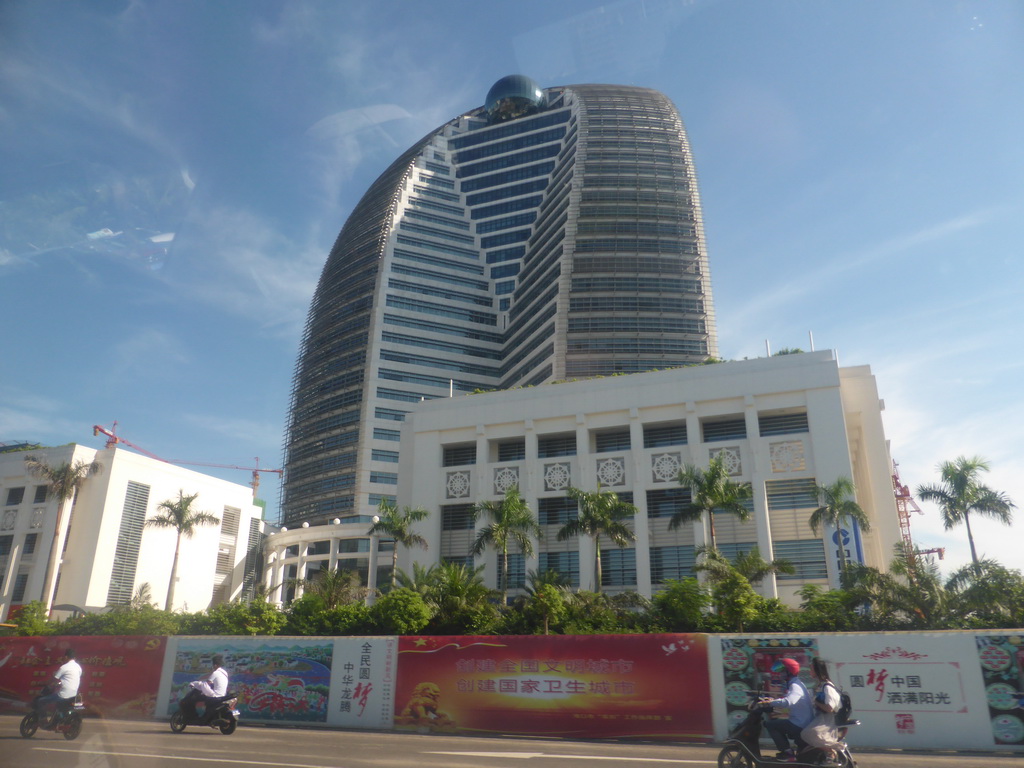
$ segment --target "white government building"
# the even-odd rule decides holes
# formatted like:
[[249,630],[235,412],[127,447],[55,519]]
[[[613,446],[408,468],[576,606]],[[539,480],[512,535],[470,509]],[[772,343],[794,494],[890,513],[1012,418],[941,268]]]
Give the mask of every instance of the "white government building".
[[[742,524],[732,515],[716,514],[717,547],[729,556],[757,546],[764,559],[786,558],[796,565],[796,575],[767,578],[758,589],[791,605],[799,604],[798,590],[806,584],[838,586],[838,541],[843,543],[846,559],[885,569],[901,536],[892,484],[892,463],[882,424],[883,405],[869,366],[841,368],[833,351],[820,351],[551,384],[425,401],[416,405],[402,426],[397,504],[424,507],[432,513],[418,528],[429,548],[399,549],[399,569],[446,560],[474,563],[468,549],[484,519],[474,524],[471,509],[480,502],[500,499],[508,487],[517,486],[546,532],[533,557],[509,553],[510,587],[514,595],[530,570],[558,570],[583,589],[594,589],[594,547],[589,538],[559,542],[555,534],[576,508],[565,492],[570,487],[612,490],[636,506],[635,543],[623,549],[602,543],[602,589],[610,593],[633,590],[650,597],[669,579],[693,576],[694,548],[709,540],[703,522],[668,530],[668,520],[688,496],[676,481],[679,469],[689,463],[705,468],[712,457],[721,455],[735,480],[753,484],[751,520]],[[390,552],[371,569],[370,517],[281,531],[268,538],[266,582],[282,600],[282,585],[326,567],[354,568],[382,583],[391,562]],[[855,481],[857,501],[871,519],[871,529],[811,530],[808,520],[817,503],[814,488],[845,476]],[[498,557],[491,550],[476,559],[490,587],[498,588]]]
[[[58,548],[62,550],[54,599],[55,615],[65,616],[76,610],[92,612],[129,601],[139,586],[148,582],[154,604],[163,609],[171,572],[177,534],[172,530],[145,526],[146,519],[156,516],[160,502],[177,500],[179,491],[198,495],[192,510],[210,512],[221,524],[198,527],[192,539],[182,537],[173,609],[195,611],[239,597],[254,585],[261,564],[264,527],[261,507],[253,504],[252,489],[128,451],[117,446],[99,450],[71,443],[64,446],[0,451],[0,593],[0,621],[9,616],[12,609],[33,600],[45,600],[44,579],[54,534],[59,535]],[[79,462],[98,462],[101,470],[85,480],[73,502],[66,505],[60,531],[56,530],[59,501],[48,496],[46,480],[28,472],[25,460],[29,455],[52,467]]]

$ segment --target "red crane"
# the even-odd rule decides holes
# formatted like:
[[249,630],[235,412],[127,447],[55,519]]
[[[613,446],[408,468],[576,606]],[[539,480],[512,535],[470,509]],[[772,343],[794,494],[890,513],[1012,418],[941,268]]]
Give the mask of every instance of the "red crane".
[[901,483],[898,470],[898,465],[894,461],[892,479],[900,529],[910,568],[913,569],[916,565],[916,555],[937,554],[940,560],[944,559],[944,548],[933,548],[921,550],[915,549],[910,532],[910,512],[914,512],[921,516],[923,513],[910,493],[909,487]]
[[256,498],[260,481],[259,476],[261,472],[274,473],[283,476],[283,469],[275,469],[263,468],[259,466],[259,457],[255,457],[255,467],[247,467],[213,463],[195,462],[179,460],[168,460],[154,454],[132,443],[116,433],[117,421],[115,421],[110,430],[98,425],[94,425],[93,430],[94,437],[102,433],[107,436],[106,447],[110,448],[118,444],[126,445],[153,459],[166,463],[185,466],[200,466],[235,469],[252,472],[252,480],[250,484],[253,489],[253,497]]

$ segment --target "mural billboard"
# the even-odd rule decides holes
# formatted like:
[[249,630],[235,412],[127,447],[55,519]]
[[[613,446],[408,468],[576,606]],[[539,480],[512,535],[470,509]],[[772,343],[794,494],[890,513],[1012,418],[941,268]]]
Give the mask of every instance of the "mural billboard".
[[153,716],[167,639],[163,637],[141,636],[52,636],[0,638],[0,712],[26,712],[31,698],[39,693],[43,686],[51,682],[67,648],[72,647],[83,670],[80,689],[88,713],[108,718],[147,719]]
[[701,635],[664,634],[660,635],[442,637],[399,637],[394,727],[398,729],[463,733],[500,733],[566,737],[647,738],[705,740],[711,737],[710,687],[707,670],[707,638]]
[[222,654],[225,668],[229,674],[229,691],[237,693],[242,722],[326,724],[334,650],[334,638],[171,637],[161,692],[161,714],[168,716],[175,711],[188,683],[211,672],[213,654]]

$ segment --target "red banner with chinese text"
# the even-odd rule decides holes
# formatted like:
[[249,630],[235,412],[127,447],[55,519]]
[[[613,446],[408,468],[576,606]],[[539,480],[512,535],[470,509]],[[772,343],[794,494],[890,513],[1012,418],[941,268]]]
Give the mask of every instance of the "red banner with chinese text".
[[490,732],[583,738],[653,738],[703,741],[713,738],[706,636],[686,634],[656,635],[623,635],[464,637],[400,637],[395,704],[395,729],[473,733]]
[[52,636],[54,637],[0,638],[0,712],[18,712],[26,710],[30,699],[39,693],[42,687],[53,682],[53,675],[60,665],[66,648],[72,647],[83,670],[79,691],[88,712],[111,718],[144,719],[152,717],[164,659],[167,638],[146,636],[131,637],[115,636]]

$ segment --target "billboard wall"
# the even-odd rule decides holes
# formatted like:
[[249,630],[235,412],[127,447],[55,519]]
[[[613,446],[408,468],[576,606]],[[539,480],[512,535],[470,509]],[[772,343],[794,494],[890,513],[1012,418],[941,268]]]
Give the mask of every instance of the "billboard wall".
[[706,635],[667,634],[661,635],[442,637],[399,637],[395,729],[440,731],[465,734],[494,733],[585,738],[651,738],[706,741],[712,735]]
[[126,637],[94,636],[19,637],[0,638],[0,712],[27,712],[29,702],[47,684],[53,681],[53,675],[61,664],[65,649],[72,647],[83,670],[80,689],[87,712],[104,717],[128,719],[147,719],[153,717],[167,638],[150,636]]

